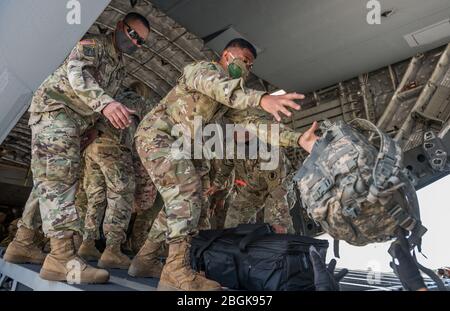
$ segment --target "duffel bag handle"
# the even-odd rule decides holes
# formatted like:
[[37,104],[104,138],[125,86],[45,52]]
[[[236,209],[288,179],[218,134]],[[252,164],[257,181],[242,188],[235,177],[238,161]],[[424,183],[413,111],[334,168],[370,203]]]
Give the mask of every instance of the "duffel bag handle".
[[266,223],[256,229],[252,232],[247,235],[241,240],[239,244],[239,248],[241,252],[245,252],[248,245],[249,244],[254,241],[262,237],[269,235],[273,235],[275,233],[274,232],[270,225]]
[[198,250],[195,255],[196,258],[200,258],[205,250],[209,248],[212,244],[215,241],[221,237],[231,233],[234,233],[235,229],[236,228],[229,228],[231,229],[226,229],[219,231],[208,240],[203,247]]
[[224,236],[231,234],[246,235],[239,243],[239,247],[241,251],[245,251],[248,244],[257,239],[264,236],[269,235],[274,233],[270,225],[265,223],[257,225],[255,224],[242,224],[235,228],[230,228],[219,231],[208,240],[203,247],[198,250],[195,254],[195,258],[200,258],[204,252],[206,250],[218,239]]

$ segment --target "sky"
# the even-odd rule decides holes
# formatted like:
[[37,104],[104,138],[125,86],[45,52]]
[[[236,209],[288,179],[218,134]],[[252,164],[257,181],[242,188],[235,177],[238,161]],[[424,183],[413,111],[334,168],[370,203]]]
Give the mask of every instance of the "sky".
[[[428,259],[419,254],[417,258],[420,263],[428,268],[435,269],[446,266],[450,266],[450,175],[416,192],[417,193],[421,211],[422,222],[428,231],[423,238],[423,243],[422,247],[423,253]],[[352,246],[344,242],[340,242],[340,258],[337,265],[339,267],[344,267],[349,269],[366,270],[370,267],[372,271],[391,272],[392,270],[389,265],[390,257],[387,251],[391,243],[384,243],[374,244],[363,247],[358,247]],[[328,239],[330,243],[330,247],[327,256],[327,262],[333,257],[333,239],[326,234],[317,238],[324,239]]]

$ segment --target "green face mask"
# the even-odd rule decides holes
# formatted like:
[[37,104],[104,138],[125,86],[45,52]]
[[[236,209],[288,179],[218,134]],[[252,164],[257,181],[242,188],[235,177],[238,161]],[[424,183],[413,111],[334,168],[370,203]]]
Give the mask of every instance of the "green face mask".
[[249,74],[249,71],[245,62],[238,58],[233,58],[232,62],[228,64],[228,72],[231,78],[235,79],[242,78],[246,80]]

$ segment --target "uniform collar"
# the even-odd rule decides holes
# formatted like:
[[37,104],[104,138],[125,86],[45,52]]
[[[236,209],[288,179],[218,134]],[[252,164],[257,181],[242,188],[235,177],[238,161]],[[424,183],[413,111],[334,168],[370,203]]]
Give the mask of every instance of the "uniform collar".
[[223,72],[224,73],[228,75],[228,74],[224,69],[218,62],[214,61],[212,61],[212,63],[218,70]]

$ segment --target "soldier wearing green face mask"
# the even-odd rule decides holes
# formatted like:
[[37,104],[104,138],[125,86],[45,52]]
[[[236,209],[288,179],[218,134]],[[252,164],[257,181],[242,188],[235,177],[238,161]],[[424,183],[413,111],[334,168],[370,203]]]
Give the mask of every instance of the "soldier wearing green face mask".
[[[271,114],[277,121],[281,121],[280,113],[290,116],[288,108],[301,109],[294,99],[304,99],[303,95],[294,93],[281,96],[270,95],[263,91],[252,90],[245,86],[245,81],[257,55],[256,50],[252,44],[242,39],[234,39],[226,46],[218,63],[202,61],[186,66],[177,84],[143,120],[137,130],[135,142],[140,158],[164,201],[164,210],[167,220],[166,240],[169,246],[169,254],[162,271],[158,288],[176,290],[220,290],[220,285],[193,271],[186,259],[189,254],[190,238],[197,233],[201,211],[205,209],[202,197],[203,190],[200,167],[206,160],[179,159],[172,148],[181,135],[189,135],[188,139],[195,137],[195,120],[202,119],[203,124],[211,123],[229,110],[245,110],[249,108],[261,109]],[[317,138],[314,134],[317,124],[305,133],[294,132],[281,126],[280,145],[298,147],[310,151]],[[156,248],[148,246],[148,251],[144,253],[150,259]],[[176,128],[184,130],[178,135],[172,132]]]

